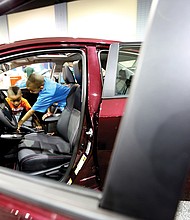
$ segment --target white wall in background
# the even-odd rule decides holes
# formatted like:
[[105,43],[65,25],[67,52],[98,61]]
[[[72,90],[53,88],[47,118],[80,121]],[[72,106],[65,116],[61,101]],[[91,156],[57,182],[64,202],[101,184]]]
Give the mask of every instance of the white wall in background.
[[74,2],[69,2],[67,6],[68,6],[68,35],[70,36],[81,37],[100,38],[125,41],[131,40],[135,40],[136,36],[136,29],[137,7],[137,0],[81,0]]
[[55,36],[56,35],[54,8],[53,6],[47,6],[49,7],[45,7],[41,8],[13,14],[8,15],[9,36],[11,42],[18,40],[39,37]]
[[80,37],[109,39],[113,40],[130,41],[136,40],[137,3],[137,0],[81,0],[79,1],[70,2],[66,4],[61,4],[54,6],[50,6],[18,13],[11,14],[7,16],[8,32],[9,37],[7,39],[11,42],[18,40],[41,37],[62,36]]

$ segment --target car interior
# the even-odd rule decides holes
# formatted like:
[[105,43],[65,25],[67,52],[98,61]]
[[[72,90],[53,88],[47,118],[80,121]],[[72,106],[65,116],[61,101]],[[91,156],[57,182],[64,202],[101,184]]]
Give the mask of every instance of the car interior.
[[14,59],[2,64],[1,65],[1,75],[13,77],[20,75],[23,77],[14,84],[20,86],[24,98],[26,98],[32,106],[36,100],[38,95],[29,93],[25,85],[26,81],[26,76],[24,76],[24,68],[29,65],[33,67],[37,73],[41,74],[55,81],[70,87],[71,89],[66,102],[66,106],[61,113],[56,102],[50,108],[52,113],[51,116],[42,120],[42,114],[36,113],[42,123],[42,129],[37,130],[31,120],[27,121],[21,128],[19,134],[17,130],[17,122],[8,104],[5,100],[8,88],[1,86],[0,97],[0,140],[2,148],[0,155],[1,159],[1,166],[3,166],[18,170],[33,175],[48,177],[56,180],[62,178],[68,167],[78,142],[80,137],[82,118],[81,110],[85,105],[82,106],[82,92],[82,74],[81,70],[82,64],[82,57],[81,53],[73,51],[72,53],[52,54],[45,54],[35,55]]

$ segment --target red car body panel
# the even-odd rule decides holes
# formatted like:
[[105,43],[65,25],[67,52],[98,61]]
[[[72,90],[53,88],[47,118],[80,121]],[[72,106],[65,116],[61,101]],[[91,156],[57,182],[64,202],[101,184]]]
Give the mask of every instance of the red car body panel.
[[51,219],[58,220],[71,220],[75,219],[68,216],[59,214],[50,210],[40,207],[37,206],[33,204],[27,203],[21,200],[19,202],[18,198],[17,200],[12,197],[6,195],[0,194],[0,218],[4,220],[21,219],[29,219],[47,220]]
[[[111,150],[115,140],[116,135],[121,118],[122,117],[124,113],[125,105],[127,101],[126,96],[125,98],[107,99],[103,99],[102,103],[101,104],[99,116],[99,120],[98,139],[98,149]],[[111,120],[111,125],[110,123]]]
[[102,101],[100,108],[99,117],[98,127],[97,140],[98,144],[97,142],[98,157],[97,155],[99,167],[103,168],[99,170],[100,180],[101,178],[103,184],[107,173],[107,167],[108,167],[114,144],[117,133],[121,118],[123,116],[125,108],[125,104],[126,104],[128,99],[124,98],[120,98],[112,99],[108,98],[108,99],[104,98]]

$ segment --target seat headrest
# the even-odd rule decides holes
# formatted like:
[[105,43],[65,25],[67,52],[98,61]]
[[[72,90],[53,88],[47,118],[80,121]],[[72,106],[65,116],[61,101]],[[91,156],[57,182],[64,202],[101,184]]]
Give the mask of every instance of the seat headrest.
[[83,84],[82,83],[82,70],[81,72],[82,66],[82,61],[81,60],[79,61],[74,61],[73,64],[73,69],[76,80],[79,85]]
[[119,74],[118,78],[125,80],[127,79],[126,75],[126,71],[121,69],[119,72]]
[[76,83],[75,80],[74,76],[72,72],[69,67],[70,66],[65,65],[63,68],[63,78],[66,84],[72,84]]

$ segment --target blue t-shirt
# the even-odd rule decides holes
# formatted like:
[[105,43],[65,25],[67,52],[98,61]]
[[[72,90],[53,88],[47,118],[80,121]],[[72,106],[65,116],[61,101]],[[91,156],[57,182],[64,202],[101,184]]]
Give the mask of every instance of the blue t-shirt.
[[67,86],[62,85],[53,81],[52,80],[45,77],[44,78],[44,85],[43,89],[39,92],[39,96],[38,96],[37,100],[32,107],[33,110],[35,111],[44,112],[54,103],[58,103],[58,105],[62,110],[66,105],[66,99],[70,91],[70,88]]

